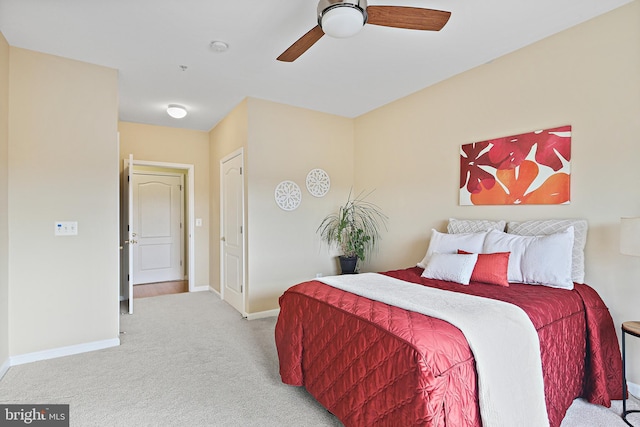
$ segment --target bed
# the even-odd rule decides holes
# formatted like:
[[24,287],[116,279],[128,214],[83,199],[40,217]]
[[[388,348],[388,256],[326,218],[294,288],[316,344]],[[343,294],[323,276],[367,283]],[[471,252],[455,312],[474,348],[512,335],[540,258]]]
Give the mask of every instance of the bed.
[[[411,425],[460,427],[483,425],[478,394],[478,380],[474,355],[462,331],[446,321],[354,294],[316,280],[293,285],[280,297],[280,310],[275,333],[282,382],[303,387],[346,426]],[[517,305],[528,315],[538,335],[548,426],[558,427],[574,398],[581,397],[590,402],[609,407],[612,399],[622,399],[621,356],[614,325],[607,307],[594,289],[585,284],[572,283],[571,289],[517,284],[500,286],[470,280],[468,287],[446,280],[424,277],[425,268],[417,266],[381,273],[385,276],[422,286],[498,300]],[[504,347],[505,352],[519,344],[515,342]]]

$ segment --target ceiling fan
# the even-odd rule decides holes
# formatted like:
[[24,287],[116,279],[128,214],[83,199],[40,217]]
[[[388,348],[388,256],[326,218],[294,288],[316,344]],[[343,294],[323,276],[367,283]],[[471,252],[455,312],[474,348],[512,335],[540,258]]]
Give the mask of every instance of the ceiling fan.
[[452,12],[424,8],[393,6],[367,6],[367,0],[320,0],[317,7],[318,15],[318,24],[294,43],[276,59],[285,62],[291,62],[295,60],[305,52],[325,34],[335,37],[342,38],[353,36],[366,24],[408,29],[438,31],[446,24]]

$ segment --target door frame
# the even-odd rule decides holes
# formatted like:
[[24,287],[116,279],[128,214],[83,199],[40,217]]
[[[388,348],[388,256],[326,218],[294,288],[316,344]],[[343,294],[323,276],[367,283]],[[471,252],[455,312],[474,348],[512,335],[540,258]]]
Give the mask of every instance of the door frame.
[[[187,259],[188,267],[187,271],[189,292],[195,292],[195,243],[194,233],[195,219],[195,205],[194,186],[195,182],[194,171],[194,164],[173,163],[167,162],[149,161],[133,159],[133,163],[132,174],[134,171],[135,166],[147,166],[181,170],[185,171],[186,175],[186,184],[187,188],[186,197],[186,208],[187,212],[186,219],[188,233],[187,234]],[[128,162],[127,158],[124,162]]]
[[[219,201],[220,209],[220,294],[221,300],[225,300],[224,295],[224,290],[225,286],[224,279],[225,272],[224,267],[224,222],[225,220],[223,199],[224,195],[224,163],[236,157],[240,156],[243,170],[244,172],[244,151],[242,147],[221,158],[220,164],[220,199]],[[246,311],[247,295],[247,285],[246,281],[247,273],[246,269],[247,261],[247,232],[245,212],[246,208],[245,191],[245,173],[241,173],[242,201],[242,239],[243,243],[242,254],[242,306],[241,315],[246,318],[248,315]]]

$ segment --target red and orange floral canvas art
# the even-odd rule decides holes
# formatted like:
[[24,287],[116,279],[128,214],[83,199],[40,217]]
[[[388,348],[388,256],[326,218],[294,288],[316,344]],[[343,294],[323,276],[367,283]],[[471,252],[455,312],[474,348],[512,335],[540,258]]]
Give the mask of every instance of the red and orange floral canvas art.
[[462,145],[460,155],[460,205],[511,205],[534,204],[569,204],[570,197],[571,125]]

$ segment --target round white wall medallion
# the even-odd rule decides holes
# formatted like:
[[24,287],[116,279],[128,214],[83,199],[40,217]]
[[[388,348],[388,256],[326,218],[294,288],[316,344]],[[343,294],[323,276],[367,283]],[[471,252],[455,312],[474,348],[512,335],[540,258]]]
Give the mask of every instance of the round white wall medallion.
[[309,193],[315,197],[322,197],[326,195],[330,188],[330,179],[328,174],[324,170],[320,169],[312,169],[308,174],[306,178],[306,186]]
[[275,200],[280,208],[286,211],[291,211],[296,209],[300,205],[302,197],[300,187],[295,183],[291,181],[283,181],[275,188]]

